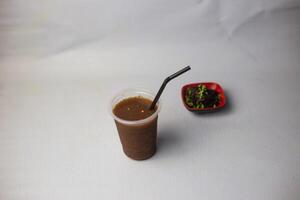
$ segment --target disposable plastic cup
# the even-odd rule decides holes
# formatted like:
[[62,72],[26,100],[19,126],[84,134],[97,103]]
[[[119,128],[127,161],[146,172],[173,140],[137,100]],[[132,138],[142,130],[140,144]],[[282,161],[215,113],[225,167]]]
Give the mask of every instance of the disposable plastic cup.
[[161,103],[157,101],[155,112],[150,116],[146,118],[140,120],[132,121],[125,120],[120,118],[114,114],[113,110],[116,105],[123,100],[132,97],[136,97],[140,96],[148,99],[152,101],[156,95],[146,90],[142,89],[129,89],[120,93],[113,98],[111,102],[110,109],[112,117],[114,118],[117,129],[124,153],[130,158],[137,160],[143,160],[147,159],[151,157],[155,154],[156,150],[157,142],[157,128],[158,114],[161,108]]

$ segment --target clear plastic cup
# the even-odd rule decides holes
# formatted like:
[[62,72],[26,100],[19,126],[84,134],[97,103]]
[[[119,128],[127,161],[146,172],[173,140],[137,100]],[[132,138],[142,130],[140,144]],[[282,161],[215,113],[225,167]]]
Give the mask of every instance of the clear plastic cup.
[[147,159],[151,157],[155,154],[156,150],[157,136],[157,126],[158,114],[161,108],[161,103],[157,101],[157,108],[155,112],[150,116],[144,119],[134,121],[130,121],[122,119],[115,115],[113,111],[114,108],[118,103],[127,98],[141,96],[148,99],[152,101],[156,96],[152,93],[143,89],[129,89],[120,93],[113,98],[111,102],[110,109],[111,114],[115,121],[119,136],[123,149],[124,153],[129,157],[135,160],[143,160]]

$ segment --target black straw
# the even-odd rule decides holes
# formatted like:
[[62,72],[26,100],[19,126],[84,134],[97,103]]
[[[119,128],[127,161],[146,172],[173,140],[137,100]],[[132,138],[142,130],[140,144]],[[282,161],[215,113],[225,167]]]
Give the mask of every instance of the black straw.
[[184,68],[173,74],[165,79],[161,86],[152,103],[150,107],[149,108],[150,110],[154,109],[156,104],[162,93],[168,82],[173,79],[186,72],[191,69],[190,66],[188,66]]

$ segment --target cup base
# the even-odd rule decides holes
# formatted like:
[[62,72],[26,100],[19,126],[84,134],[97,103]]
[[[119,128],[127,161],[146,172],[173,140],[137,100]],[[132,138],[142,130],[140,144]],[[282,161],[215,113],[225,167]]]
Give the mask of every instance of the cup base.
[[154,156],[156,152],[156,148],[153,150],[154,151],[144,156],[139,157],[135,157],[125,152],[123,148],[123,150],[124,154],[129,158],[136,161],[141,161],[149,159]]

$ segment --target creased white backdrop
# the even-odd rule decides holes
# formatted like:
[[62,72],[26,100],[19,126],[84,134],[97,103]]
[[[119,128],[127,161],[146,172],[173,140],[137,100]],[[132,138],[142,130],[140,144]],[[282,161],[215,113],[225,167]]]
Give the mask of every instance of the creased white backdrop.
[[[299,133],[300,71],[300,0],[294,0],[190,0],[112,1],[92,0],[0,0],[0,200],[39,199],[199,199],[299,200],[300,196],[300,137]],[[188,64],[192,70],[169,84],[162,97],[163,106],[159,119],[158,152],[152,159],[141,162],[131,161],[123,155],[114,123],[107,110],[110,98],[117,92],[125,88],[140,87],[156,91],[165,77]],[[185,110],[180,101],[180,87],[186,83],[199,81],[217,81],[224,87],[228,100],[228,106],[223,111],[204,115],[193,115]]]

